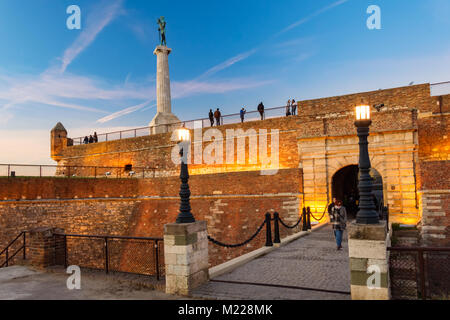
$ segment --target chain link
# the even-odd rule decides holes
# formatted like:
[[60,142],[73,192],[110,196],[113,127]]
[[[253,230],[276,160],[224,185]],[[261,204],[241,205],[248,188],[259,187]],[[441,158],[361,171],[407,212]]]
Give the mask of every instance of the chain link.
[[279,217],[279,221],[284,227],[289,229],[293,229],[299,225],[299,224],[302,220],[303,216],[300,216],[300,217],[296,224],[292,226],[288,226],[281,218],[282,217]]
[[327,210],[328,206],[327,204],[322,215],[319,219],[316,217],[310,212],[311,217],[312,217],[317,221],[323,220],[322,219],[324,216]]
[[252,241],[260,232],[265,224],[266,224],[266,220],[264,220],[264,221],[259,227],[255,233],[248,239],[241,243],[235,244],[226,244],[219,241],[213,238],[208,235],[208,240],[215,244],[223,247],[232,248],[240,247],[245,245]]

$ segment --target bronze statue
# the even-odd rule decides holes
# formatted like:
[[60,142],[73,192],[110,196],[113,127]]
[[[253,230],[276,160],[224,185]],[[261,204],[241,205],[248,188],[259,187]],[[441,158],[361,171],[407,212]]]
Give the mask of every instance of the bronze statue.
[[164,21],[164,17],[160,17],[158,20],[159,29],[158,29],[160,37],[160,44],[163,46],[167,46],[165,32],[166,22]]

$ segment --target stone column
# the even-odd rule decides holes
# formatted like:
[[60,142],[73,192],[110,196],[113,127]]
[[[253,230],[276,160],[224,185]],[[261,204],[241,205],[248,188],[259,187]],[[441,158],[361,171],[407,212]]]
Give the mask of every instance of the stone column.
[[207,230],[205,221],[197,221],[199,222],[180,224],[168,224],[164,226],[164,248],[166,275],[166,293],[172,294],[189,295],[196,288],[209,280],[208,247]]
[[64,233],[64,229],[45,227],[40,227],[30,231],[27,240],[27,260],[30,265],[42,268],[57,264],[61,254],[61,250],[64,246],[63,237],[57,237],[54,233]]
[[157,56],[157,68],[156,91],[157,109],[157,113],[151,122],[149,126],[153,128],[151,133],[162,133],[170,131],[172,130],[170,124],[181,122],[171,111],[171,103],[170,80],[168,58],[169,53],[173,50],[164,46],[157,46],[153,53]]
[[351,296],[353,300],[386,300],[390,299],[389,273],[389,258],[387,248],[390,244],[390,238],[386,230],[386,221],[381,221],[380,223],[370,225],[351,223],[348,229],[348,241],[350,262],[351,282]]

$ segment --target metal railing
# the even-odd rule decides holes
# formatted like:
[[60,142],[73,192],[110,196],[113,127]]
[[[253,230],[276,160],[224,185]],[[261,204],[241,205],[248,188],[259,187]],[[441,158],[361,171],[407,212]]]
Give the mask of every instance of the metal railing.
[[[103,142],[115,140],[119,140],[129,138],[133,138],[151,135],[153,131],[160,132],[169,132],[173,129],[183,127],[189,129],[212,127],[212,126],[209,118],[200,118],[192,120],[182,121],[177,123],[143,127],[106,133],[98,134],[98,142]],[[281,107],[265,108],[264,112],[263,119],[276,118],[286,116],[286,106]],[[241,122],[240,113],[231,114],[220,116],[220,125],[232,124]],[[258,110],[254,111],[246,111],[244,118],[246,122],[251,121],[261,120],[261,116]],[[71,138],[73,145],[82,145],[85,137],[77,137],[75,138]],[[213,126],[216,126],[216,122],[214,118]]]
[[[22,232],[3,249],[0,253],[0,268],[7,267],[12,264],[14,264],[14,259],[21,251],[23,252],[23,256],[22,257],[24,261],[26,258],[26,231],[25,231],[23,232]],[[21,244],[20,240],[22,240]]]
[[450,247],[387,247],[390,253],[389,260],[391,290],[392,298],[401,300],[412,299],[450,299]]
[[156,276],[157,281],[165,274],[163,244],[163,238],[145,237],[117,236],[93,235],[65,234],[56,234],[64,244],[63,256],[56,259],[58,264],[62,264],[67,268],[68,265],[77,265],[77,266],[90,269],[103,270],[107,273],[112,272],[128,273],[151,276]]
[[59,177],[74,178],[78,177],[105,178],[150,178],[155,177],[156,172],[156,168],[144,167],[132,167],[130,171],[123,167],[86,166],[64,165],[40,165],[18,164],[0,164],[0,177]]

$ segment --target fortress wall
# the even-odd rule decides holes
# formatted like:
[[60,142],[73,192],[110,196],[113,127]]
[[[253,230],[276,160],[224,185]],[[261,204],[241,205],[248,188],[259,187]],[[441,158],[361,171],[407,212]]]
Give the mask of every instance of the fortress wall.
[[[0,201],[0,249],[4,246],[23,230],[45,226],[63,228],[68,233],[121,235],[162,237],[164,224],[174,222],[179,211],[179,190],[180,182],[178,177],[150,179],[108,179],[110,190],[101,189],[110,194],[119,186],[137,188],[140,198],[111,198],[46,199],[36,200],[31,197],[35,193],[28,193],[28,200],[10,201]],[[302,195],[301,184],[301,170],[282,170],[275,176],[262,176],[257,172],[242,172],[219,175],[192,176],[190,182],[192,195],[191,200],[192,211],[197,220],[207,220],[209,234],[220,241],[228,243],[242,242],[252,235],[264,218],[264,214],[270,210],[276,210],[287,223],[294,224],[298,217]],[[227,249],[210,245],[210,265],[216,265],[265,245],[264,231],[250,245],[237,249]],[[104,188],[104,179],[85,179],[95,187],[97,183]],[[66,183],[65,187],[70,190],[72,182],[79,179],[54,179]],[[14,181],[19,185],[26,185],[26,179]],[[281,230],[283,236],[289,235],[286,230]],[[48,191],[49,197],[54,196]],[[65,195],[74,195],[69,192]]]
[[361,104],[361,98],[364,104],[372,105],[384,103],[387,106],[395,107],[396,106],[405,106],[417,109],[421,112],[438,112],[438,106],[432,103],[432,99],[430,95],[430,84],[422,84],[418,85],[380,90],[353,94],[302,101],[300,103],[299,114],[306,116],[314,116],[318,113],[333,113],[349,111],[353,111],[355,106]]
[[419,119],[419,149],[418,182],[420,211],[422,217],[421,232],[424,243],[431,245],[441,245],[450,246],[450,139],[450,113],[427,116]]

